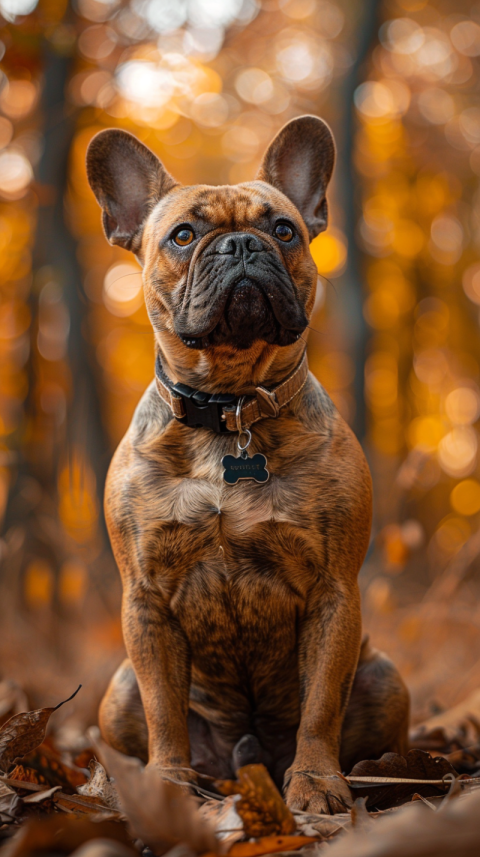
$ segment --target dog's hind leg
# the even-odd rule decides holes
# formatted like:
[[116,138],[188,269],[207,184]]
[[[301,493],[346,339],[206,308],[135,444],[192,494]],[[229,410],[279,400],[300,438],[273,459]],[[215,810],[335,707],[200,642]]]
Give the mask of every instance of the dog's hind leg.
[[372,648],[366,638],[362,644],[359,662],[342,728],[340,756],[341,770],[348,773],[359,760],[379,758],[385,752],[407,753],[408,748],[409,704],[409,693],[401,677],[393,663],[382,653]]
[[119,667],[112,678],[100,706],[99,715],[99,723],[102,736],[107,743],[115,749],[127,755],[139,757],[144,762],[148,762],[148,730],[136,676],[131,662],[127,658]]

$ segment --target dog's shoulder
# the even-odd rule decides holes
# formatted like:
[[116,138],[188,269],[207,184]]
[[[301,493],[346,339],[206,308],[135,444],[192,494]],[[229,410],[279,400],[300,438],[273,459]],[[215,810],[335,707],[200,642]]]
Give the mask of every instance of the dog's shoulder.
[[168,425],[174,418],[169,408],[158,394],[155,382],[153,381],[146,390],[136,408],[132,419],[128,433],[130,441],[134,447],[140,451],[143,447],[162,434]]
[[166,405],[159,396],[153,381],[143,395],[135,410],[130,426],[117,448],[112,458],[107,477],[105,489],[105,508],[107,523],[112,522],[123,514],[124,508],[135,508],[135,498],[145,492],[145,480],[148,479],[152,454],[156,444],[174,418]]
[[303,432],[310,436],[314,445],[321,444],[322,446],[326,444],[329,450],[340,440],[348,444],[358,445],[358,442],[350,429],[332,401],[327,392],[314,375],[310,372],[304,387],[294,405],[294,412]]
[[331,432],[333,426],[336,420],[337,411],[332,401],[327,392],[314,375],[309,371],[306,383],[305,383],[300,395],[296,398],[294,408],[295,414],[305,428],[312,431],[317,431],[322,434]]
[[343,509],[349,518],[359,515],[362,520],[370,515],[372,488],[370,471],[362,448],[357,438],[338,411],[325,390],[311,373],[295,408],[295,414],[299,424],[299,429],[296,441],[298,461],[305,460],[304,469],[316,487],[312,487],[312,494],[317,496],[322,505],[327,497],[330,506],[339,512]]

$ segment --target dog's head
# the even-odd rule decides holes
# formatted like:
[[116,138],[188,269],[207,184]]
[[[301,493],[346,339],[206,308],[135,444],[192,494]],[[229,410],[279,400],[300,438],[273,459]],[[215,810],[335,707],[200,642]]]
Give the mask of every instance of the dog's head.
[[327,226],[326,190],[334,165],[334,143],[329,127],[317,117],[305,116],[289,122],[268,147],[255,181],[234,186],[179,186],[155,155],[132,135],[120,130],[103,130],[92,140],[87,153],[88,180],[103,211],[103,225],[108,240],[134,252],[143,265],[146,305],[160,344],[163,337],[175,337],[184,347],[212,352],[220,347],[244,352],[259,341],[277,349],[295,344],[306,327],[313,306],[317,273],[309,248],[310,241]]

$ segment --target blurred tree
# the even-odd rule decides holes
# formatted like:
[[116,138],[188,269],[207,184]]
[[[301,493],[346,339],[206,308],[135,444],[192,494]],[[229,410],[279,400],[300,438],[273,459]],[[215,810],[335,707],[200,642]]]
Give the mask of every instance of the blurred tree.
[[[38,131],[42,136],[42,152],[35,171],[38,211],[32,257],[33,286],[28,299],[30,314],[30,347],[26,370],[30,382],[25,402],[24,434],[18,436],[16,477],[12,485],[5,520],[6,528],[23,526],[26,538],[24,547],[26,563],[42,557],[56,573],[71,551],[56,514],[59,470],[67,465],[74,454],[84,457],[86,466],[97,474],[97,487],[101,493],[109,457],[109,445],[102,425],[92,358],[87,341],[82,333],[86,304],[76,252],[76,243],[65,222],[64,203],[67,187],[70,148],[76,127],[78,109],[65,102],[65,92],[75,59],[75,29],[77,19],[71,7],[51,9],[51,4],[40,4],[38,11],[36,47],[42,68]],[[29,494],[35,502],[28,503]]]

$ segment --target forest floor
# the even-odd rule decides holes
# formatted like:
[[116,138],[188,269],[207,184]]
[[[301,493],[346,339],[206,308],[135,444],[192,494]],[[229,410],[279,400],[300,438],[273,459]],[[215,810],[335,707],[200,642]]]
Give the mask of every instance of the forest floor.
[[345,778],[352,792],[353,809],[333,816],[289,811],[263,765],[248,765],[238,770],[235,781],[215,781],[204,776],[189,792],[176,783],[163,780],[157,770],[145,768],[140,761],[123,756],[105,745],[94,726],[83,735],[55,727],[56,712],[71,705],[76,694],[55,706],[25,712],[26,696],[13,681],[2,681],[0,691],[0,857],[32,857],[36,855],[74,855],[78,857],[124,857],[162,855],[229,855],[233,857],[256,857],[272,853],[314,855],[320,850],[331,857],[367,857],[403,855],[479,855],[480,843],[480,690],[455,707],[436,715],[411,730],[411,748],[405,757],[389,752],[378,760],[359,762]]
[[[36,857],[40,855],[74,855],[78,857],[127,857],[131,855],[185,857],[198,854],[256,857],[270,853],[314,855],[320,850],[328,857],[438,857],[480,855],[480,601],[474,584],[458,576],[458,564],[447,568],[434,585],[418,591],[414,574],[411,592],[406,581],[365,567],[361,577],[364,623],[373,645],[387,652],[399,668],[412,694],[411,749],[405,758],[390,753],[375,761],[366,760],[345,774],[354,800],[352,811],[330,817],[289,811],[262,765],[240,768],[235,782],[201,781],[201,786],[188,795],[175,783],[167,783],[136,761],[120,755],[102,743],[95,728],[98,705],[107,683],[124,654],[119,617],[119,586],[112,582],[109,601],[84,603],[63,614],[41,609],[34,614],[17,610],[6,591],[0,591],[0,663],[4,672],[0,685],[0,857]],[[84,685],[73,699],[55,708],[80,682]]]

